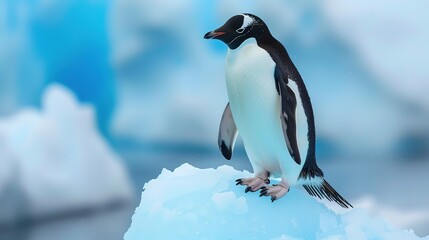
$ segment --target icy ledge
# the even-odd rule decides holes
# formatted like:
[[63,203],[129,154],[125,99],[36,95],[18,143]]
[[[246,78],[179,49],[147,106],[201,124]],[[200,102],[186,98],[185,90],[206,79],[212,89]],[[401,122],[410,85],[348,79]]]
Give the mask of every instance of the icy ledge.
[[157,179],[152,180],[145,185],[140,204],[133,217],[132,225],[124,237],[125,240],[154,239],[402,239],[420,239],[410,230],[396,229],[385,220],[378,218],[372,218],[364,209],[356,209],[343,213],[336,213],[306,194],[302,189],[296,188],[291,189],[287,196],[274,203],[267,198],[260,198],[258,193],[244,193],[244,187],[234,185],[235,179],[252,175],[250,173],[238,171],[228,166],[222,166],[216,169],[198,169],[188,164],[184,164],[172,172],[164,169]]

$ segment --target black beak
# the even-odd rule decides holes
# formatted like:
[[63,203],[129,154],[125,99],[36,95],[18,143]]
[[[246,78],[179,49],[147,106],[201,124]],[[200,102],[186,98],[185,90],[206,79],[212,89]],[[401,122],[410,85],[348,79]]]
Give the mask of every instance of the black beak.
[[214,31],[209,32],[204,35],[204,39],[215,39],[220,36],[225,34],[225,32],[217,31],[216,30]]

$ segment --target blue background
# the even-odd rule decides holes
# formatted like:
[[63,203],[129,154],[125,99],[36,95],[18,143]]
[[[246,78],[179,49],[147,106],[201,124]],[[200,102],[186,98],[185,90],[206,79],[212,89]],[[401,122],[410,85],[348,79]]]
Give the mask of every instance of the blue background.
[[[429,88],[429,73],[427,69],[429,33],[426,29],[427,16],[418,10],[427,8],[427,3],[421,2],[412,7],[406,1],[370,3],[371,1],[343,3],[332,1],[321,3],[314,1],[295,2],[237,1],[133,1],[70,0],[66,1],[0,0],[0,118],[10,117],[29,107],[40,108],[44,89],[52,83],[62,84],[73,92],[81,103],[91,105],[96,113],[97,129],[126,165],[135,191],[136,203],[122,212],[72,216],[47,221],[43,226],[56,240],[58,225],[75,226],[76,232],[84,228],[84,221],[94,222],[94,233],[70,239],[82,239],[104,236],[105,230],[97,219],[111,219],[112,223],[120,222],[124,226],[111,236],[121,236],[126,229],[144,183],[158,175],[162,168],[173,169],[185,162],[201,167],[213,167],[228,163],[239,169],[251,169],[240,141],[231,162],[224,161],[217,148],[217,130],[221,114],[227,101],[224,79],[224,58],[227,49],[221,42],[207,41],[202,38],[205,33],[220,26],[231,16],[243,12],[252,12],[264,19],[274,35],[284,44],[303,77],[312,99],[316,117],[318,161],[333,185],[350,200],[368,208],[382,207],[386,210],[377,213],[388,216],[394,224],[415,229],[419,235],[429,235],[429,217],[399,219],[405,213],[422,212],[429,216],[428,192],[427,187],[429,164],[429,99],[426,93]],[[24,229],[26,239],[36,238],[32,233],[37,226],[29,225],[4,230],[9,238],[19,237],[18,233]],[[376,202],[370,207],[365,199]]]

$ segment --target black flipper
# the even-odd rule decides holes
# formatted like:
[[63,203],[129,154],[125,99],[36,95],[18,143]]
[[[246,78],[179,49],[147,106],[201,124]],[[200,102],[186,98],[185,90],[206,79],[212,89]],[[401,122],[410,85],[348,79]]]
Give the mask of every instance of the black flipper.
[[353,208],[353,206],[348,202],[324,179],[322,179],[320,183],[314,184],[304,184],[303,186],[308,193],[312,196],[317,197],[320,199],[324,198],[330,201],[335,202],[339,205],[344,208]]
[[219,148],[222,153],[223,156],[228,160],[232,159],[231,158],[235,143],[238,133],[238,131],[233,118],[229,103],[228,103],[223,113],[219,129],[218,140],[218,144]]
[[297,164],[301,164],[301,160],[299,151],[298,146],[296,132],[296,113],[297,101],[294,93],[291,88],[287,85],[288,81],[288,77],[277,67],[275,69],[275,77],[276,85],[278,92],[281,97],[281,119],[283,132],[288,150],[291,156]]

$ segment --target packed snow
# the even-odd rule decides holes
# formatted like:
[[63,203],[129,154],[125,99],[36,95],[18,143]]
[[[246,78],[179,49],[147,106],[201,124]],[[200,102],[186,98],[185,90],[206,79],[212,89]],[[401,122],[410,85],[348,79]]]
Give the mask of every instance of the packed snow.
[[172,172],[164,169],[157,179],[152,180],[145,185],[140,204],[133,217],[131,227],[124,236],[124,240],[153,239],[420,239],[410,230],[402,230],[394,227],[386,220],[380,217],[371,216],[365,209],[358,208],[346,211],[337,208],[331,204],[326,204],[309,196],[301,187],[295,187],[284,197],[273,203],[267,198],[259,197],[259,193],[244,193],[244,187],[235,185],[234,179],[251,176],[249,172],[236,170],[228,166],[222,166],[215,169],[199,169],[185,163]]
[[132,197],[131,185],[125,169],[117,155],[113,152],[97,131],[93,107],[80,105],[70,91],[59,85],[52,85],[45,91],[41,110],[33,109],[25,109],[12,116],[0,120],[0,225],[28,219],[33,219],[93,208],[99,208],[110,204],[130,201]]

